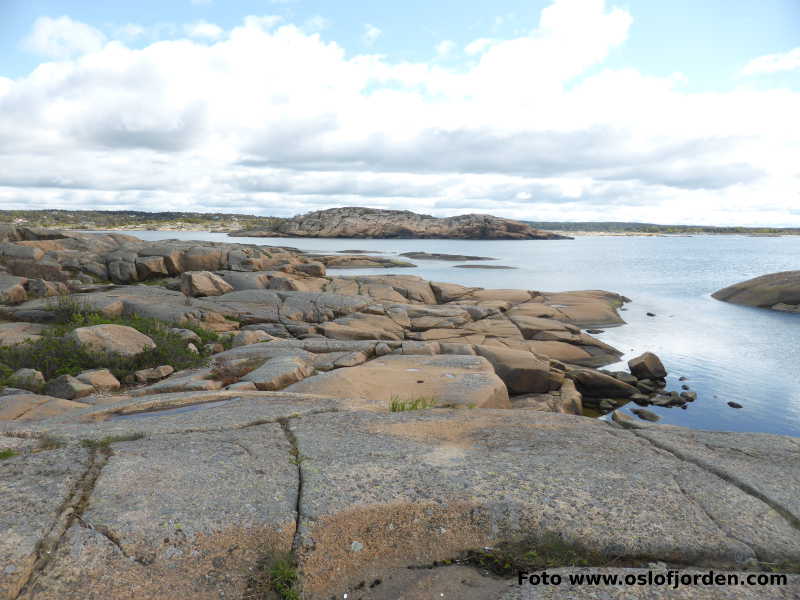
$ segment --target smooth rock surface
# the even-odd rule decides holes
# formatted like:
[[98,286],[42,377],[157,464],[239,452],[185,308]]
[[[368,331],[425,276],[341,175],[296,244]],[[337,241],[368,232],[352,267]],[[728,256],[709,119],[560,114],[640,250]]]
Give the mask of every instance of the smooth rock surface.
[[102,324],[88,327],[80,327],[67,334],[67,338],[89,347],[96,351],[113,353],[125,356],[135,356],[150,348],[155,348],[156,344],[150,337],[129,326],[110,324]]

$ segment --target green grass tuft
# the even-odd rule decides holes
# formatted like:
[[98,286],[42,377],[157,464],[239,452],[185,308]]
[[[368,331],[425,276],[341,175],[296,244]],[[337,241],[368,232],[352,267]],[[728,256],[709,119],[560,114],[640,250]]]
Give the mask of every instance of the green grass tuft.
[[413,411],[433,408],[436,404],[436,399],[431,397],[418,397],[412,400],[404,401],[400,399],[400,397],[395,395],[391,397],[390,412],[400,412]]
[[290,554],[285,554],[276,555],[269,553],[259,562],[256,570],[248,582],[247,588],[243,596],[244,600],[300,600],[300,593],[298,589],[299,578],[294,559]]
[[11,458],[17,455],[19,453],[12,449],[3,449],[5,450],[0,450],[0,460],[3,460]]
[[85,448],[98,450],[99,449],[107,449],[114,443],[140,440],[146,436],[142,432],[129,434],[113,436],[108,436],[98,440],[92,439],[87,439],[81,440],[80,445]]

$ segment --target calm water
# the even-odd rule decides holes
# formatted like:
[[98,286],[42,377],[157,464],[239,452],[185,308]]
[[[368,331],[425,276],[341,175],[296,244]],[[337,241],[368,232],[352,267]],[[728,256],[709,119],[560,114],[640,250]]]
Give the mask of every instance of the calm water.
[[[762,274],[800,268],[800,237],[693,236],[689,237],[581,237],[574,240],[550,241],[377,240],[232,238],[215,232],[130,232],[146,240],[175,238],[292,246],[305,250],[331,252],[347,249],[361,249],[387,255],[417,251],[497,257],[493,263],[519,267],[513,270],[479,270],[454,268],[452,262],[415,260],[419,268],[394,270],[370,269],[331,271],[342,275],[399,273],[419,275],[423,278],[491,288],[517,288],[548,291],[604,289],[624,294],[633,300],[621,314],[628,324],[596,336],[625,352],[624,360],[649,349],[659,355],[670,373],[668,389],[679,389],[678,376],[685,376],[699,399],[686,409],[649,407],[661,416],[661,422],[703,429],[778,433],[800,436],[800,314],[788,314],[731,305],[710,298],[711,293],[724,286]],[[729,408],[726,403],[732,400],[744,405],[744,409]]]

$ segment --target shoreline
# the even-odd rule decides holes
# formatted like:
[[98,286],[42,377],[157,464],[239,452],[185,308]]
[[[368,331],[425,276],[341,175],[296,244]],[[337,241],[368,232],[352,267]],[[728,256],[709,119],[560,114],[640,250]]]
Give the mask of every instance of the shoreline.
[[[629,359],[626,371],[602,371],[624,354],[587,332],[625,323],[618,311],[629,298],[602,290],[560,292],[472,287],[406,275],[340,275],[326,270],[344,257],[333,254],[304,255],[278,247],[195,241],[138,241],[125,236],[47,231],[31,241],[31,231],[11,232],[5,241],[2,316],[14,318],[0,330],[22,344],[4,356],[29,383],[37,373],[41,382],[0,396],[0,498],[0,553],[7,567],[0,572],[0,595],[57,600],[86,598],[246,598],[261,586],[268,594],[278,559],[296,597],[319,600],[336,597],[394,600],[407,590],[422,590],[423,596],[524,599],[515,571],[571,571],[576,563],[629,576],[660,569],[712,569],[745,574],[786,573],[786,591],[800,591],[800,501],[792,491],[800,477],[796,437],[777,435],[713,432],[653,423],[654,412],[635,407],[636,419],[618,411],[624,405],[688,408],[698,398],[686,382],[681,391],[667,392],[666,367],[651,352]],[[80,349],[97,344],[106,352],[124,348],[132,354],[99,372]],[[25,347],[70,362],[73,375],[60,375],[60,364],[28,361]],[[499,578],[485,574],[490,564],[507,565]],[[48,335],[46,328],[56,321],[62,328]]]
[[[580,237],[665,237],[669,238],[682,237],[725,237],[732,236],[762,238],[772,238],[795,237],[800,234],[785,233],[777,234],[761,234],[742,232],[723,233],[716,232],[680,233],[639,232],[578,231],[558,230],[543,230],[558,235]],[[94,231],[124,232],[145,231],[174,232],[216,233],[228,234],[232,238],[239,237],[231,234],[235,234],[242,230],[226,228],[215,229],[188,227],[144,227],[134,225],[90,230],[80,228],[59,228],[65,231],[87,232]],[[329,240],[342,239],[381,240],[429,240],[480,241],[555,241],[553,240],[489,240],[481,238],[396,238],[362,237],[354,238],[338,237],[294,236],[278,235],[271,239],[325,239]]]

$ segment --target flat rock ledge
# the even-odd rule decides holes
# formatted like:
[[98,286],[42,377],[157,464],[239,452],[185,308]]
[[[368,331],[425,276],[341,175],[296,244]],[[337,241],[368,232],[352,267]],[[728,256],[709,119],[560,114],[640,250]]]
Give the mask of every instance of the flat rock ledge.
[[[510,544],[524,552],[541,549],[550,535],[609,559],[610,572],[635,573],[653,563],[679,569],[751,571],[765,565],[797,565],[800,560],[800,442],[776,435],[703,432],[648,424],[620,425],[579,416],[510,409],[433,409],[399,412],[360,407],[346,399],[282,392],[171,393],[139,398],[125,411],[86,409],[84,413],[30,422],[0,423],[0,448],[13,448],[18,454],[0,462],[0,528],[0,598],[248,598],[275,557],[294,556],[303,599],[356,598],[426,598],[425,591],[465,589],[462,598],[554,598],[566,588],[534,591],[517,585],[515,580],[487,577],[458,561],[468,552]],[[731,598],[794,598],[800,591],[800,583],[794,575],[787,586],[731,589]],[[610,588],[610,597],[666,598],[665,590]],[[712,598],[708,591],[683,588],[685,598]],[[596,598],[597,588],[575,589],[573,598]],[[456,561],[455,567],[408,569]]]

